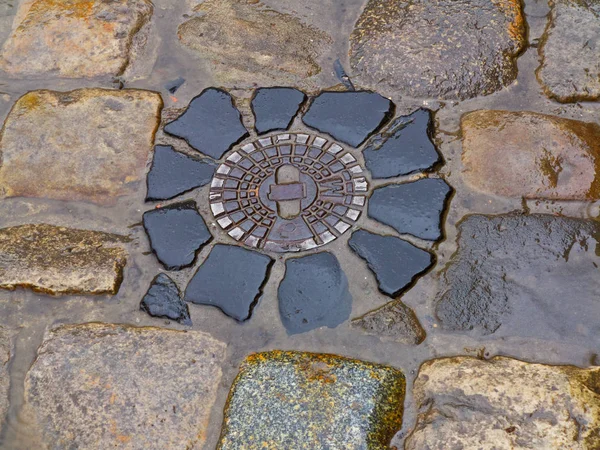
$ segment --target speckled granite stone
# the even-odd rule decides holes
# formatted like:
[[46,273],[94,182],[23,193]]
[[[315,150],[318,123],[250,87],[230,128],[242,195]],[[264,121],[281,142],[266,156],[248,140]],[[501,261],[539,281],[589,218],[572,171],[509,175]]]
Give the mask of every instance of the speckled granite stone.
[[388,448],[390,440],[401,426],[405,391],[405,381],[403,373],[394,368],[333,355],[296,352],[274,351],[249,355],[244,362],[230,392],[226,406],[221,438],[216,450],[291,449],[306,449],[383,450]]
[[10,382],[8,371],[8,364],[11,354],[11,342],[7,330],[0,325],[0,432],[2,431],[2,427],[7,410],[8,410],[9,404],[8,394]]

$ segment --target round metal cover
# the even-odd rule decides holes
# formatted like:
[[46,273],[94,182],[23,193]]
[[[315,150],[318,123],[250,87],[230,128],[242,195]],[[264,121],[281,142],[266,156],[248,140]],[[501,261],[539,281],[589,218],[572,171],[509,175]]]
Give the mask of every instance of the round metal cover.
[[366,204],[368,185],[363,169],[354,156],[337,143],[315,134],[287,133],[258,139],[233,151],[217,169],[210,188],[210,206],[217,222],[232,237],[246,246],[277,252],[299,251],[314,248],[330,242],[349,229],[357,220]]

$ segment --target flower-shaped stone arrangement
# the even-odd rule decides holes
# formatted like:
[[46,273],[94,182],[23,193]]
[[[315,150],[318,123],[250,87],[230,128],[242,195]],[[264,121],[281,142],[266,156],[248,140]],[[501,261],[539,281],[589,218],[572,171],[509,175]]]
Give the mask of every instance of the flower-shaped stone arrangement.
[[[230,244],[216,244],[199,267],[181,296],[175,283],[163,273],[155,279],[141,306],[151,314],[190,324],[187,302],[215,306],[239,322],[249,319],[261,295],[276,254],[292,252],[296,254],[285,258],[285,274],[278,291],[280,316],[289,334],[303,332],[322,326],[335,327],[349,318],[352,300],[347,280],[333,251],[326,246],[344,233],[353,232],[348,242],[352,250],[365,261],[376,276],[380,292],[395,298],[434,263],[433,255],[399,237],[407,234],[428,242],[442,239],[442,215],[452,189],[441,178],[424,176],[398,181],[398,177],[431,170],[442,161],[431,140],[432,120],[429,110],[419,109],[410,115],[394,119],[395,104],[376,93],[364,91],[322,92],[307,103],[307,95],[293,88],[262,88],[255,91],[251,104],[255,119],[254,130],[246,129],[229,93],[211,87],[192,100],[184,114],[164,127],[166,134],[183,139],[199,154],[197,158],[175,151],[171,146],[157,146],[148,179],[147,201],[165,201],[210,183],[207,203],[222,232],[229,236]],[[154,253],[167,270],[179,270],[194,264],[198,251],[213,239],[193,200],[152,209],[144,214],[144,225]],[[396,230],[398,236],[385,236],[361,228],[363,214]]]

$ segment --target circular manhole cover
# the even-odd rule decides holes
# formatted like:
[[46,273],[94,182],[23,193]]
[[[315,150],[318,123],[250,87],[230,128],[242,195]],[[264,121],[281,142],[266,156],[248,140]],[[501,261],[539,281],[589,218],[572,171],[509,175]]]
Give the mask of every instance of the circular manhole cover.
[[217,222],[231,237],[248,246],[277,252],[298,251],[314,248],[328,243],[349,229],[359,217],[366,203],[368,186],[363,169],[354,156],[337,143],[315,134],[287,133],[259,139],[234,150],[218,168],[210,189],[210,205]]

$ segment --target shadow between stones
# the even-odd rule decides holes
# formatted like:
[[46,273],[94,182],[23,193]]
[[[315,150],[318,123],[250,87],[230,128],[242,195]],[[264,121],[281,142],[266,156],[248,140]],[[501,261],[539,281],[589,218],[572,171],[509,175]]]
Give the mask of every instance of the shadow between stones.
[[230,94],[222,90],[214,88],[207,88],[190,102],[185,112],[175,120],[165,125],[164,130],[167,134],[184,139],[194,149],[215,159],[219,159],[234,146],[250,135],[243,124],[241,114],[235,106]]
[[195,202],[190,200],[145,212],[143,216],[143,225],[149,239],[151,248],[163,266],[168,270],[180,270],[194,264],[197,254],[203,246],[211,241],[212,237],[202,217],[197,210]]
[[283,131],[288,130],[301,107],[307,99],[306,95],[301,91],[293,88],[283,87],[271,87],[269,88],[261,88],[256,90],[251,102],[251,106],[255,119],[255,129],[258,135],[278,130]]
[[230,245],[216,244],[207,258],[200,266],[186,288],[184,301],[196,304],[213,306],[217,307],[225,314],[239,322],[245,321],[249,319],[262,294],[274,260],[266,255],[240,247]]

